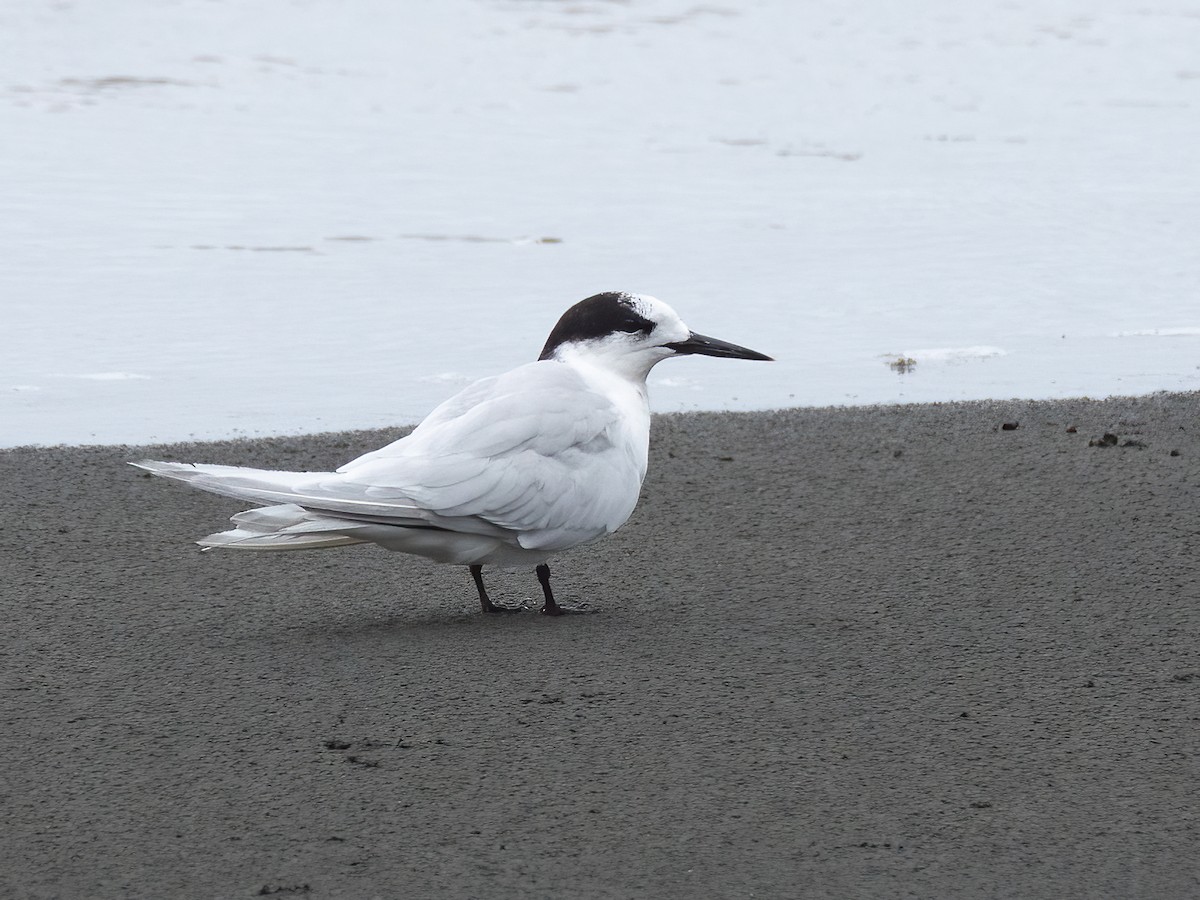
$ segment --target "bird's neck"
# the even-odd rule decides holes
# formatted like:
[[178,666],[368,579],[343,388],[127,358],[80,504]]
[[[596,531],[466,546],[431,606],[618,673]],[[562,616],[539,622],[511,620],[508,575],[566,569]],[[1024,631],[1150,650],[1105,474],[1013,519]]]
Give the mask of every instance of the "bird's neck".
[[610,398],[622,408],[631,421],[640,422],[644,419],[648,429],[649,415],[648,396],[646,377],[650,367],[634,367],[613,365],[613,359],[590,353],[569,350],[555,356],[557,362],[568,365],[578,373],[592,389]]
[[660,361],[659,357],[650,354],[634,353],[607,353],[586,347],[573,346],[560,348],[554,357],[580,370],[590,372],[603,379],[619,379],[645,396],[647,377],[652,367]]

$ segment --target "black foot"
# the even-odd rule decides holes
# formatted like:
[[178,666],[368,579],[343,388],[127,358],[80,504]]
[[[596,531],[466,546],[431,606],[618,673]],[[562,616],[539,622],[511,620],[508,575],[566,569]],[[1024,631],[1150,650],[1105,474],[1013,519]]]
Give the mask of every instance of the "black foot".
[[519,613],[526,610],[525,605],[511,606],[505,606],[496,604],[489,600],[485,603],[481,603],[483,613]]
[[536,567],[535,571],[544,593],[545,603],[540,611],[542,615],[557,616],[591,612],[590,608],[584,604],[577,607],[562,607],[555,600],[550,584],[550,571],[548,565],[542,564]]
[[470,565],[469,569],[478,591],[482,612],[490,614],[497,613],[516,613],[524,611],[526,607],[522,604],[514,607],[499,605],[491,601],[485,589],[482,578],[482,565]]
[[555,603],[554,605],[546,604],[539,610],[542,615],[557,616],[583,614],[589,614],[597,611],[585,604],[572,607],[564,607]]

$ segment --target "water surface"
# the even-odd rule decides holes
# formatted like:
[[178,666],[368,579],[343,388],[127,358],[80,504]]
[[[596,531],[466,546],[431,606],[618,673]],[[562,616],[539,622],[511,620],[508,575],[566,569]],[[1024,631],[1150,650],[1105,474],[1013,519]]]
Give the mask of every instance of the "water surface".
[[434,4],[110,0],[103,4],[14,4],[0,11],[0,330],[0,444],[134,442],[367,427],[413,422],[461,385],[535,357],[556,317],[572,302],[605,289],[650,292],[674,305],[691,327],[776,355],[771,366],[700,359],[668,361],[652,374],[652,405],[662,411],[1014,397],[1097,396],[1200,388],[1200,113],[1200,6],[1186,2],[920,3],[916,9],[867,0],[821,9],[775,0],[712,6],[669,0],[628,3],[463,0]]

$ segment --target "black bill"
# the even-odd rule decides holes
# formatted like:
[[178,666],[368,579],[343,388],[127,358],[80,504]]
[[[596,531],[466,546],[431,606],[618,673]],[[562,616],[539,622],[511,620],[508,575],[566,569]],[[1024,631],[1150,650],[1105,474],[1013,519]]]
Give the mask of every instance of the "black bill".
[[693,332],[686,340],[665,345],[680,354],[695,354],[715,357],[765,361],[774,361],[771,357],[735,344]]

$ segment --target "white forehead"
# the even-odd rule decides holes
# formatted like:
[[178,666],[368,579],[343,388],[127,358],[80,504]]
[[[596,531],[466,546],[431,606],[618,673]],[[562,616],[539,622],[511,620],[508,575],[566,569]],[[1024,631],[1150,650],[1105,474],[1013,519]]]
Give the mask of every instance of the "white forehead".
[[682,321],[674,310],[666,303],[650,295],[622,292],[622,297],[628,301],[637,313],[648,320],[664,326],[677,326],[682,327]]

